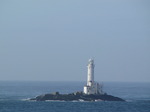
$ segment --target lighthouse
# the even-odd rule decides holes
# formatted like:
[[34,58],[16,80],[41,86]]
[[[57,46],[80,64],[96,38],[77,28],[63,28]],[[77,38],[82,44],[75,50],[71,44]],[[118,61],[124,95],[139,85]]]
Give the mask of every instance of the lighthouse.
[[94,60],[90,59],[89,58],[89,62],[87,68],[88,68],[87,77],[87,86],[92,86],[92,85],[94,81],[94,68],[95,64],[94,66]]
[[94,81],[94,69],[95,65],[94,64],[94,60],[93,59],[89,59],[87,69],[88,69],[87,72],[87,85],[84,86],[83,93],[85,94],[89,94],[87,95],[92,94],[102,94],[102,86],[98,83]]

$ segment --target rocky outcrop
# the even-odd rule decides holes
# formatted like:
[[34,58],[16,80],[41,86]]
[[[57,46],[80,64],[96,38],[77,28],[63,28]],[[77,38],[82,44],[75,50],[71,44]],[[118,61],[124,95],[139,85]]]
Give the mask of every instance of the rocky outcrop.
[[95,95],[94,94],[88,95],[84,94],[81,92],[72,93],[68,94],[59,94],[59,92],[55,92],[55,93],[46,94],[38,96],[34,98],[29,99],[31,100],[42,101],[51,100],[58,101],[56,100],[63,101],[126,101],[122,99],[121,98],[112,96],[113,95],[101,94],[103,95],[99,94]]

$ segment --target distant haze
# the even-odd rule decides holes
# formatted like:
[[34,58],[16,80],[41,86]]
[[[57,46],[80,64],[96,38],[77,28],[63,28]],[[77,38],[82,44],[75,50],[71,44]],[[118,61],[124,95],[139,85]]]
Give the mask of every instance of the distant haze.
[[89,57],[95,59],[95,80],[100,81],[128,81],[133,82],[137,81],[144,82],[150,82],[150,0],[1,0],[0,3],[0,80],[29,80],[38,81],[36,80],[45,81],[86,81],[87,75],[87,65]]

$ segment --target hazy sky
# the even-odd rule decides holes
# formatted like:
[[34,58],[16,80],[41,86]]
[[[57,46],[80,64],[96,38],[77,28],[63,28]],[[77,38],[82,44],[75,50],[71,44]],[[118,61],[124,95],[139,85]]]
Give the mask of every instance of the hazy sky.
[[100,81],[144,81],[150,82],[150,0],[1,0],[0,3],[0,80],[34,80],[63,81],[86,81],[87,75],[87,64],[89,58],[94,58],[95,62],[95,80]]

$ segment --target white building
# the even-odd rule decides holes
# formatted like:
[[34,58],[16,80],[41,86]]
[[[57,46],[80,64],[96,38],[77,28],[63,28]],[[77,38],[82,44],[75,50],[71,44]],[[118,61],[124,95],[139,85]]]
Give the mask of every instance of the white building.
[[94,64],[94,60],[93,59],[89,59],[88,65],[87,68],[88,66],[87,79],[87,85],[84,86],[84,91],[83,89],[84,94],[103,94],[102,89],[102,85],[101,85],[98,83],[94,81],[94,69],[95,65]]

